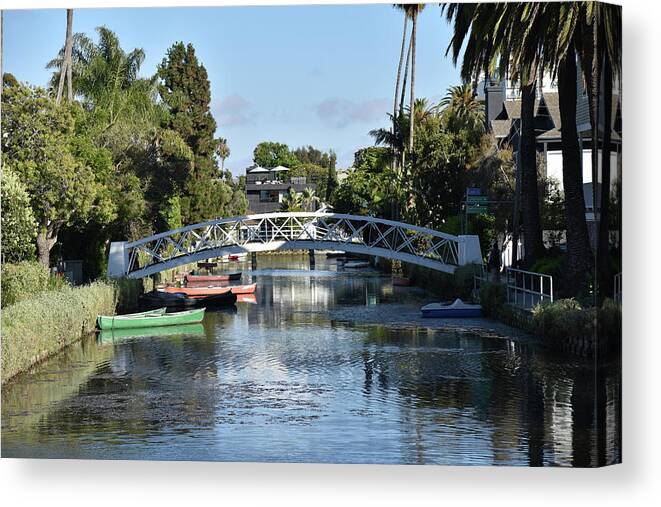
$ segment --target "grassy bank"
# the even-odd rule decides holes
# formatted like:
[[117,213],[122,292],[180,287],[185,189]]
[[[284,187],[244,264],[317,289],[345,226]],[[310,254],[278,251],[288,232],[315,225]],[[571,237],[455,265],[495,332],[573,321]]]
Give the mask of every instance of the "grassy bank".
[[8,306],[2,310],[2,383],[47,357],[52,355],[94,330],[97,314],[114,314],[119,291],[114,283],[97,282],[90,285],[73,288],[68,286],[39,293],[30,298]]
[[583,356],[592,356],[597,351],[604,353],[617,351],[621,344],[622,315],[621,306],[606,298],[601,307],[584,307],[573,299],[560,299],[550,303],[539,304],[530,312],[517,309],[507,304],[505,289],[501,284],[483,283],[480,290],[480,300],[484,314],[523,330],[541,339],[542,343],[549,348]]

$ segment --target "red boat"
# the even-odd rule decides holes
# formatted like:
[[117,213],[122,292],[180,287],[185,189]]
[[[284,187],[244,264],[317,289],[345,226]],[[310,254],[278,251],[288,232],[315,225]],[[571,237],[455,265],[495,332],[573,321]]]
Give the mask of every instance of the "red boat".
[[248,285],[240,285],[224,287],[216,287],[212,286],[204,287],[166,287],[164,290],[171,293],[182,293],[189,297],[194,298],[204,297],[206,296],[223,294],[230,292],[234,294],[251,294],[255,292],[256,287],[256,283]]
[[214,282],[240,280],[242,273],[240,272],[236,272],[234,273],[227,273],[216,275],[194,275],[188,274],[185,278],[186,283]]

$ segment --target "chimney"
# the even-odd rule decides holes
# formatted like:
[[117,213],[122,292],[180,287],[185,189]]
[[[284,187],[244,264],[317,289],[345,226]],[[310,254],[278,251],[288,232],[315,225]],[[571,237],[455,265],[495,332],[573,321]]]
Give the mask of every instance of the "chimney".
[[486,78],[484,85],[485,107],[485,118],[487,130],[490,130],[490,122],[498,116],[502,110],[505,99],[505,82],[499,82],[490,78]]

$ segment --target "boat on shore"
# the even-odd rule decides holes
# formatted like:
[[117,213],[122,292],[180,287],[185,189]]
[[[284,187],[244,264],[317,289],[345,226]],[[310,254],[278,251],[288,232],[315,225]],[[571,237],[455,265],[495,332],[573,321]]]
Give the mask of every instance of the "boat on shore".
[[204,317],[205,308],[188,310],[172,313],[156,314],[146,313],[137,317],[133,315],[115,316],[98,316],[97,320],[99,328],[103,330],[116,329],[128,329],[187,324],[193,324],[201,322]]
[[482,307],[478,304],[470,304],[464,303],[461,299],[457,298],[453,303],[432,303],[421,307],[422,317],[429,318],[473,318],[482,316]]
[[240,280],[242,272],[236,272],[232,273],[226,273],[215,275],[208,275],[190,274],[186,275],[184,279],[187,284],[194,283],[201,283],[206,282],[207,284],[210,282],[233,281]]

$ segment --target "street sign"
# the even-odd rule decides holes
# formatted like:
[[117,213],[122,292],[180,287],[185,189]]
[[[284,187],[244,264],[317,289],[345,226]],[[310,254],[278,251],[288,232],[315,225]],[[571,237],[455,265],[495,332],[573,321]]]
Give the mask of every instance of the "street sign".
[[476,204],[485,204],[489,201],[489,197],[487,196],[467,196],[466,201],[469,204],[473,203]]
[[466,206],[466,213],[469,214],[484,214],[488,213],[488,206],[482,205],[470,205]]
[[466,195],[469,196],[480,196],[481,194],[481,189],[478,187],[468,187],[466,191]]

